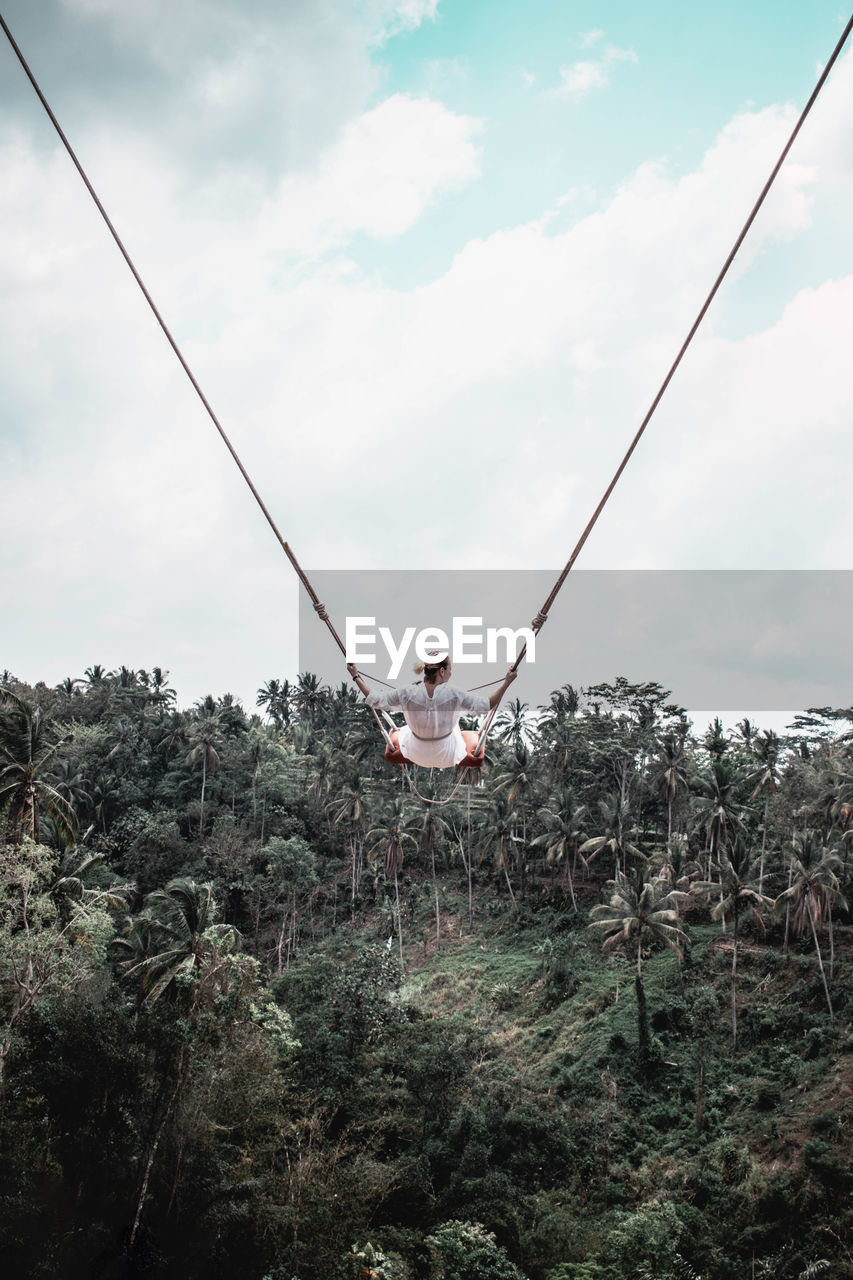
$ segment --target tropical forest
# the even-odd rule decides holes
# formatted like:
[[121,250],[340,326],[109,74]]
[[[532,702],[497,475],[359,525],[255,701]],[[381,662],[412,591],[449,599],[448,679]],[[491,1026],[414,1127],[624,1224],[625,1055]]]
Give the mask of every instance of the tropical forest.
[[311,674],[267,681],[250,708],[226,692],[181,709],[166,670],[92,667],[54,687],[0,675],[0,1252],[5,1277],[201,1280],[756,1280],[853,1277],[853,1001],[850,909],[853,886],[853,709],[813,708],[776,733],[750,721],[697,723],[653,680],[556,689],[545,706],[504,703],[477,774],[391,767],[374,720],[349,682],[330,689]]

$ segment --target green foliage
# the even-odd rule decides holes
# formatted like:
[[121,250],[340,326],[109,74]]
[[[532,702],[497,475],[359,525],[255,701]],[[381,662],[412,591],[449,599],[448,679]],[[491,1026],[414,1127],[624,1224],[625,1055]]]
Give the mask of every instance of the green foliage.
[[645,1266],[653,1268],[657,1272],[672,1269],[676,1262],[680,1245],[685,1229],[673,1202],[652,1200],[634,1212],[621,1214],[615,1227],[608,1237],[608,1251],[616,1262],[626,1271]]
[[[403,800],[348,689],[326,690],[307,674],[292,688],[271,680],[261,701],[271,723],[248,717],[228,695],[177,711],[164,674],[96,668],[54,690],[12,687],[38,720],[41,776],[77,814],[86,839],[59,858],[60,831],[42,804],[43,844],[12,840],[0,859],[0,1059],[0,1228],[14,1274],[79,1278],[128,1270],[172,1277],[273,1276],[279,1280],[352,1280],[354,1267],[394,1280],[532,1276],[537,1280],[725,1280],[751,1272],[786,1280],[848,1266],[841,1242],[851,1230],[848,1095],[852,1085],[849,916],[853,740],[815,740],[808,760],[746,725],[733,740],[718,723],[703,738],[653,684],[558,690],[536,718],[514,708],[468,811],[460,800],[422,815]],[[765,917],[766,894],[783,894],[776,916]]]
[[396,960],[387,947],[370,946],[360,950],[346,966],[336,981],[332,1001],[335,1028],[345,1035],[352,1050],[364,1045],[377,1035],[381,1028],[400,1018],[399,1007],[392,1003],[391,996],[399,989],[401,978]]
[[433,1280],[524,1280],[522,1272],[511,1262],[504,1249],[499,1246],[494,1235],[478,1223],[450,1220],[436,1229],[425,1241],[434,1253]]
[[578,1262],[563,1262],[548,1272],[547,1280],[621,1280],[622,1273],[609,1264],[602,1263],[592,1259],[588,1259]]

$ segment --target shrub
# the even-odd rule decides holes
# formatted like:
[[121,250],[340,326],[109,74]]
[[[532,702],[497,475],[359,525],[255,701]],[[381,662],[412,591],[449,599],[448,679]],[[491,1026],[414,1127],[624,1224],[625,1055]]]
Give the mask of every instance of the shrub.
[[511,1261],[492,1233],[486,1230],[481,1224],[451,1220],[441,1225],[425,1242],[434,1252],[436,1267],[434,1272],[435,1280],[524,1280],[523,1274]]

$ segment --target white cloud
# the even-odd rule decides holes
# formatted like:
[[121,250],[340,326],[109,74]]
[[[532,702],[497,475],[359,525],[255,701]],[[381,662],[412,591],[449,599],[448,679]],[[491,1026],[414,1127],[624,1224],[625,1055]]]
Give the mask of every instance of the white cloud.
[[638,59],[634,50],[624,50],[608,44],[599,59],[582,59],[560,69],[561,85],[552,91],[553,96],[571,98],[580,98],[595,90],[606,87],[610,83],[612,67],[621,62],[637,63]]
[[478,174],[479,152],[472,140],[480,128],[479,121],[452,113],[438,102],[397,93],[347,126],[341,138],[321,157],[313,172],[286,176],[261,218],[267,245],[298,256],[311,256],[343,242],[354,233],[362,232],[381,238],[396,236],[409,229],[434,197],[471,179]]
[[584,49],[590,48],[603,39],[605,32],[601,29],[592,29],[592,30],[582,33],[579,38],[580,47]]
[[378,0],[377,7],[379,16],[383,20],[385,31],[392,33],[398,30],[414,30],[425,21],[435,21],[437,13],[439,0]]
[[[735,116],[692,172],[676,177],[662,164],[642,165],[601,207],[557,234],[546,217],[465,243],[442,275],[410,292],[384,287],[350,260],[352,235],[397,236],[438,196],[477,173],[476,123],[433,101],[396,95],[370,111],[357,111],[309,166],[291,170],[274,191],[235,175],[193,189],[154,138],[92,136],[84,140],[105,200],[280,526],[306,567],[559,567],[591,512],[696,311],[792,122],[792,109],[772,108]],[[17,453],[4,453],[4,598],[18,601],[15,624],[3,630],[0,666],[57,679],[94,661],[170,665],[185,697],[245,677],[244,697],[264,678],[293,669],[294,587],[287,567],[61,155],[36,152],[24,134],[8,131],[0,140],[0,220],[6,229],[0,263],[0,357],[6,405],[0,435],[16,431]],[[853,411],[847,352],[853,281],[848,277],[792,289],[786,305],[745,338],[727,338],[715,306],[584,554],[583,567],[820,565],[846,568],[852,537],[848,427]],[[844,224],[853,214],[846,122],[853,59],[841,64],[831,110],[817,112],[747,242],[737,277],[762,255],[784,267],[783,248],[832,206]]]

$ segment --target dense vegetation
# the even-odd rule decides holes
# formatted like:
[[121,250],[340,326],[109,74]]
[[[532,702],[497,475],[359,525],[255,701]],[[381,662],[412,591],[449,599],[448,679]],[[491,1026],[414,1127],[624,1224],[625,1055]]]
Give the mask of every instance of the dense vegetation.
[[575,1280],[851,1276],[853,1056],[849,896],[853,765],[849,712],[810,712],[780,738],[745,721],[727,738],[718,722],[699,735],[658,684],[563,688],[533,714],[517,701],[502,713],[481,782],[440,808],[414,799],[401,772],[385,767],[375,727],[348,686],[326,690],[310,675],[264,686],[251,716],[229,695],[179,711],[165,672],[93,668],[53,689],[3,676],[0,698],[0,1241],[9,1276],[243,1278],[247,1280]]

